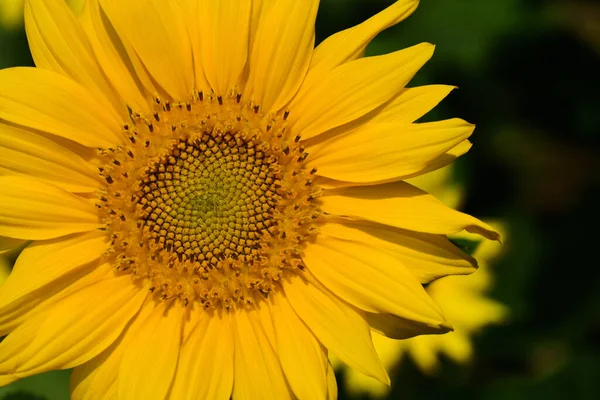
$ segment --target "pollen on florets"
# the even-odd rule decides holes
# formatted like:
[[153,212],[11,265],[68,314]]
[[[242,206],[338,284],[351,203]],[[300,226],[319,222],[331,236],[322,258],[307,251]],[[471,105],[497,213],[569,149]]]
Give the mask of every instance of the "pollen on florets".
[[286,130],[287,111],[275,116],[263,116],[258,106],[241,103],[241,96],[233,91],[227,98],[197,92],[186,102],[171,102],[154,97],[154,109],[150,117],[132,113],[131,122],[122,126],[128,145],[116,148],[98,150],[105,163],[98,169],[107,185],[99,194],[98,207],[111,239],[111,249],[107,255],[118,271],[131,274],[135,279],[147,282],[152,292],[160,299],[178,299],[186,305],[196,301],[205,308],[217,307],[250,306],[259,298],[269,294],[286,274],[301,273],[305,269],[301,258],[302,246],[316,235],[321,214],[318,201],[320,189],[313,184],[314,169],[305,167],[306,154],[297,135]]

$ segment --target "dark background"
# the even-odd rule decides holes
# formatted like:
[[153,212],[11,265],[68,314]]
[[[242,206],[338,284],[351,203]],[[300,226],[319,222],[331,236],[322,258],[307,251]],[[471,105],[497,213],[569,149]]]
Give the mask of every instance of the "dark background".
[[[501,219],[508,223],[510,243],[503,258],[495,264],[496,284],[491,296],[510,307],[510,322],[487,329],[475,338],[475,360],[468,366],[458,366],[445,359],[439,375],[425,378],[409,360],[392,370],[393,386],[391,399],[438,399],[444,397],[467,399],[600,399],[600,263],[595,255],[600,224],[598,206],[600,184],[600,2],[583,0],[423,0],[414,15],[399,25],[380,34],[368,49],[368,55],[386,53],[426,41],[437,45],[435,55],[409,86],[437,83],[450,84],[460,87],[423,120],[460,117],[477,124],[472,150],[458,161],[456,177],[467,187],[465,211],[481,218]],[[391,0],[322,0],[317,23],[318,40],[361,22],[391,4]],[[19,381],[16,385],[0,389],[0,399],[36,399],[59,400],[68,398],[68,372],[54,372]],[[0,68],[32,64],[23,30],[0,31]],[[351,398],[340,381],[340,399]]]

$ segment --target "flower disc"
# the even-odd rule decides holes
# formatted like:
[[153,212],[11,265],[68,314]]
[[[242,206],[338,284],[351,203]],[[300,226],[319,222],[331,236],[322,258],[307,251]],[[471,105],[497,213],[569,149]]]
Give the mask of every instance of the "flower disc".
[[206,308],[220,306],[228,308],[237,303],[253,304],[255,291],[266,295],[274,289],[273,282],[281,279],[283,274],[301,271],[304,267],[300,256],[303,243],[316,233],[320,211],[317,200],[320,190],[312,184],[314,169],[308,171],[304,164],[306,156],[298,135],[290,141],[285,122],[288,113],[273,117],[267,125],[258,109],[240,105],[238,95],[234,93],[225,99],[199,92],[189,102],[175,103],[155,98],[154,112],[149,118],[135,113],[132,124],[126,124],[123,129],[129,140],[130,145],[99,152],[106,162],[100,170],[107,185],[100,193],[100,207],[112,239],[111,257],[119,271],[132,274],[135,279],[151,280],[151,290],[161,299],[179,298],[186,305],[196,299]]

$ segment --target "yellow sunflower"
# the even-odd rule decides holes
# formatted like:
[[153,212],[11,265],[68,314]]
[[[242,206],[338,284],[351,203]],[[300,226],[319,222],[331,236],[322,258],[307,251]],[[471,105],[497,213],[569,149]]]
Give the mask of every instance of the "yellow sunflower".
[[[11,29],[22,26],[23,17],[24,0],[0,0],[0,27]],[[83,6],[85,0],[59,0],[62,1],[66,1],[74,10],[79,11]]]
[[371,329],[397,339],[452,329],[421,284],[449,274],[466,274],[474,271],[474,260],[453,246],[445,236],[465,229],[495,240],[499,235],[485,223],[450,208],[403,180],[443,166],[468,150],[473,126],[459,119],[413,124],[453,89],[442,85],[405,89],[406,84],[433,53],[433,45],[423,44],[382,56],[363,58],[366,45],[382,30],[401,21],[416,8],[418,1],[401,0],[358,26],[335,34],[314,48],[314,24],[319,1],[159,0],[90,0],[77,18],[61,0],[30,0],[25,2],[25,25],[36,68],[11,68],[0,72],[0,236],[31,242],[22,252],[0,294],[0,335],[9,334],[0,344],[0,386],[41,371],[72,368],[73,399],[323,399],[336,397],[336,383],[327,357],[330,352],[355,369],[386,384],[390,381],[372,345]]
[[[441,307],[445,315],[453,325],[455,331],[444,335],[424,335],[400,341],[390,339],[377,333],[373,334],[374,346],[384,366],[389,369],[397,365],[406,355],[410,355],[421,371],[426,374],[432,374],[438,371],[440,364],[438,355],[444,354],[456,362],[462,364],[468,363],[473,357],[472,337],[488,325],[500,323],[506,320],[508,313],[507,307],[497,301],[490,298],[487,293],[493,287],[493,276],[490,265],[501,255],[502,246],[498,242],[480,241],[479,237],[472,234],[462,232],[451,236],[452,240],[464,240],[476,246],[473,256],[478,260],[478,270],[469,276],[455,276],[442,278],[427,285],[426,291]],[[463,198],[460,186],[451,182],[451,167],[446,167],[410,180],[412,183],[435,194],[447,204],[458,206]],[[355,394],[367,393],[373,397],[384,397],[389,393],[390,387],[348,369],[345,375],[345,383],[348,391]],[[492,226],[505,237],[506,229],[502,223],[492,221]],[[333,363],[336,368],[342,368],[342,364],[335,358]]]

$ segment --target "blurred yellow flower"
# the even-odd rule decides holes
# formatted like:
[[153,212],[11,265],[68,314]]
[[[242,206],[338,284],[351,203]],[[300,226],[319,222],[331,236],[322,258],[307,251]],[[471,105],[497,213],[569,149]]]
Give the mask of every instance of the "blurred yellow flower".
[[[509,313],[507,307],[488,297],[487,293],[493,285],[493,276],[490,265],[501,255],[503,246],[497,242],[484,241],[472,234],[463,232],[458,234],[451,235],[452,239],[469,241],[478,245],[472,255],[478,260],[479,268],[472,275],[444,277],[429,284],[426,289],[427,293],[439,304],[454,328],[454,332],[443,335],[424,335],[399,341],[393,340],[373,332],[373,342],[383,364],[387,369],[391,369],[405,357],[409,355],[424,374],[434,374],[440,366],[439,355],[443,353],[456,362],[462,364],[469,362],[473,356],[472,336],[488,325],[503,322]],[[452,166],[410,180],[411,183],[435,195],[445,203],[457,208],[462,200],[462,189],[451,181]],[[382,397],[388,394],[390,387],[382,384],[364,375],[352,370],[346,370],[345,383],[349,393],[367,393],[373,397]],[[502,223],[488,221],[502,236],[506,241],[506,230]],[[334,367],[341,367],[341,364],[334,359]]]
[[[3,27],[7,29],[13,29],[22,26],[23,22],[24,0],[0,0],[0,27]],[[65,0],[75,12],[79,12],[82,8],[86,0]]]
[[[463,199],[463,195],[464,191],[461,185],[453,181],[452,173],[454,166],[450,165],[439,169],[407,180],[411,184],[431,194],[451,208],[460,209]],[[471,142],[465,142],[460,145],[464,147],[463,151],[467,151],[471,146]]]

